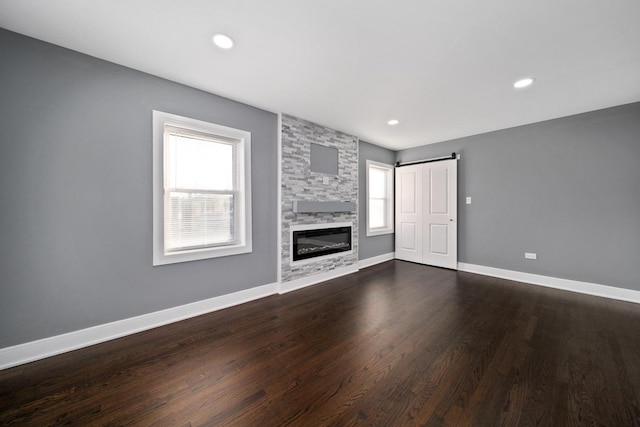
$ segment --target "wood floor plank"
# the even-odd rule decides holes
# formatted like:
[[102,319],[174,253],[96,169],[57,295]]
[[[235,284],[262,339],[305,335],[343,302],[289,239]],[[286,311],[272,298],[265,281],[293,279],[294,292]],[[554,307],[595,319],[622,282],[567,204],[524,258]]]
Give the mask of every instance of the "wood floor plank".
[[252,302],[0,372],[0,426],[76,425],[201,426],[349,426],[353,425],[534,426],[561,425],[639,426],[640,418],[640,305],[610,300],[477,275],[392,260],[313,287]]

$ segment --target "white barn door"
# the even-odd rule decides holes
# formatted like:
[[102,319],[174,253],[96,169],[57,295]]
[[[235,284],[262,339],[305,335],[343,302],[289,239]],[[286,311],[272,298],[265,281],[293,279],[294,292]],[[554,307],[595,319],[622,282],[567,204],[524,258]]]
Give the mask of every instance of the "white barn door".
[[396,205],[395,250],[395,257],[398,259],[415,262],[422,263],[423,254],[421,236],[423,231],[422,195],[423,171],[421,165],[415,165],[396,168],[395,185]]
[[453,269],[457,269],[457,161],[452,159],[444,161],[400,167],[396,169],[396,258],[404,260]]
[[423,203],[423,263],[457,270],[457,160],[448,160],[424,164],[425,168],[423,174],[425,195]]

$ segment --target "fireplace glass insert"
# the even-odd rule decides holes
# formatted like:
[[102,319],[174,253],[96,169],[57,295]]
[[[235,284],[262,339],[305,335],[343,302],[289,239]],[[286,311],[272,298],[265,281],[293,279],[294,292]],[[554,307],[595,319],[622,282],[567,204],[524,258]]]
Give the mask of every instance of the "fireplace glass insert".
[[333,228],[328,228],[297,231],[293,231],[293,261],[297,261],[335,253],[350,251],[352,248],[351,227],[337,227]]

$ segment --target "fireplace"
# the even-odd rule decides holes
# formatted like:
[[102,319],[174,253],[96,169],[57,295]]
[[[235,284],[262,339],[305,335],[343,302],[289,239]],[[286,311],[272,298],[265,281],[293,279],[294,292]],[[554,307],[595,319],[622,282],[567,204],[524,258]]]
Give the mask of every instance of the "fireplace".
[[[295,262],[328,255],[352,251],[352,229],[351,225],[337,224],[327,224],[319,226],[292,227],[292,261]],[[294,228],[304,228],[297,230]]]

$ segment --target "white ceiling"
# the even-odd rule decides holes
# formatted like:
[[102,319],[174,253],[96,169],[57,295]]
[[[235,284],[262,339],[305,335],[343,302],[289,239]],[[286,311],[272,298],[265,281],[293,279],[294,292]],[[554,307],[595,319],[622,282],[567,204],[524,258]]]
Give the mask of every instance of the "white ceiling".
[[[367,141],[396,150],[628,103],[640,100],[640,0],[629,0],[268,0],[0,0],[0,27],[275,112],[286,112],[357,136]],[[210,43],[210,36],[219,31],[233,36],[237,47],[230,51],[219,50]],[[515,91],[511,84],[523,75],[537,78],[533,87]],[[392,117],[401,121],[395,128],[385,124]]]

